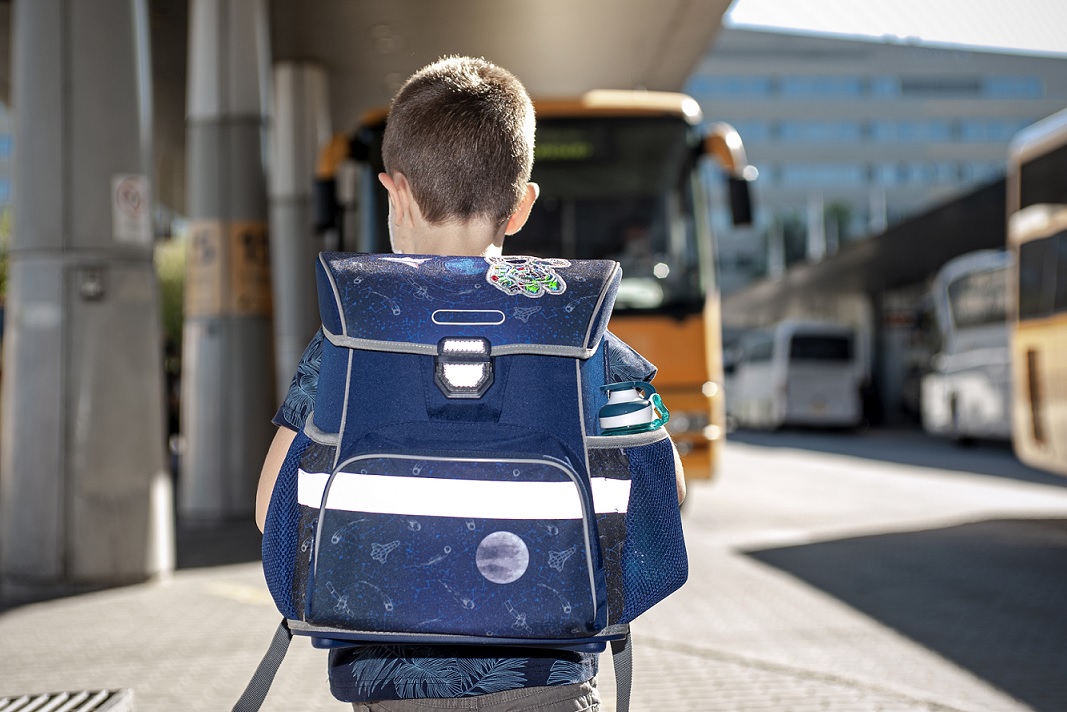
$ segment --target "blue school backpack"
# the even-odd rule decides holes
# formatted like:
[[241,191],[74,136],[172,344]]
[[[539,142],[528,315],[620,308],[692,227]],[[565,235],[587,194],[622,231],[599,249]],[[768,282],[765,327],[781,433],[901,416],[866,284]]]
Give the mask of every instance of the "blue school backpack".
[[[324,344],[314,410],[289,450],[273,491],[263,538],[263,566],[268,587],[284,618],[265,658],[234,710],[259,709],[293,634],[309,636],[316,647],[383,643],[542,646],[600,652],[611,643],[618,684],[618,710],[627,709],[630,684],[629,621],[685,583],[687,564],[676,493],[673,449],[663,426],[666,411],[648,383],[610,384],[604,336],[622,274],[616,262],[508,257],[443,257],[322,253],[316,268]],[[629,403],[615,403],[621,390],[642,396]]]

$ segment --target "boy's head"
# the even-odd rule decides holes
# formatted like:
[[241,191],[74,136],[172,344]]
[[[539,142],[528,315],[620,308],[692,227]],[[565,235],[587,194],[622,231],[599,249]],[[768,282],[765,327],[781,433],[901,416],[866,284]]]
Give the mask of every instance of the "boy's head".
[[405,183],[422,219],[430,226],[485,224],[514,233],[512,218],[535,189],[529,182],[533,159],[535,120],[533,106],[522,84],[509,72],[483,59],[451,56],[424,67],[406,81],[392,102],[383,140],[382,155],[387,174],[382,177],[393,201],[395,187]]

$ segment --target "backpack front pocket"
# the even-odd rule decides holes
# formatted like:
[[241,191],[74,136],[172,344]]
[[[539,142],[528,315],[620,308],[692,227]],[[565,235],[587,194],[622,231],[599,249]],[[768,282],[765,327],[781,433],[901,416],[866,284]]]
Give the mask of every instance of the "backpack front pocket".
[[604,590],[589,492],[572,468],[552,458],[492,459],[376,454],[356,456],[341,463],[332,474],[301,472],[300,502],[320,509],[308,587],[306,620],[312,624],[383,633],[409,633],[413,636],[443,634],[506,638],[574,638],[590,635],[605,625],[606,608],[596,592]]

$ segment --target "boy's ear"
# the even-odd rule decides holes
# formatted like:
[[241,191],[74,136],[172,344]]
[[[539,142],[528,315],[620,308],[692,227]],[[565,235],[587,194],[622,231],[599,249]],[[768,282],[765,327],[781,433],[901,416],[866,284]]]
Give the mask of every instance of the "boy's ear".
[[403,225],[411,221],[411,205],[413,201],[410,185],[404,175],[397,171],[393,177],[388,172],[380,172],[377,177],[387,192],[392,215],[397,225]]
[[537,183],[528,183],[523,197],[517,209],[508,220],[505,226],[504,235],[511,235],[519,231],[525,224],[530,214],[532,207],[539,195],[539,187]]

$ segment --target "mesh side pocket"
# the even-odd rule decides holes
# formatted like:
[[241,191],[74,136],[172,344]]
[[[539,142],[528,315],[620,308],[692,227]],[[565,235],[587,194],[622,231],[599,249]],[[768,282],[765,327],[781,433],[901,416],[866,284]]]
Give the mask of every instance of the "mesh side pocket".
[[292,590],[299,521],[299,511],[297,497],[297,473],[302,456],[313,442],[301,431],[292,443],[280,470],[271,498],[265,523],[262,544],[262,559],[266,583],[280,612],[288,618],[298,618],[292,598]]
[[625,603],[620,623],[627,623],[679,588],[688,578],[688,566],[676,489],[673,450],[669,439],[664,439],[657,442],[628,449],[631,487],[626,523],[627,534],[621,557],[621,566]]

